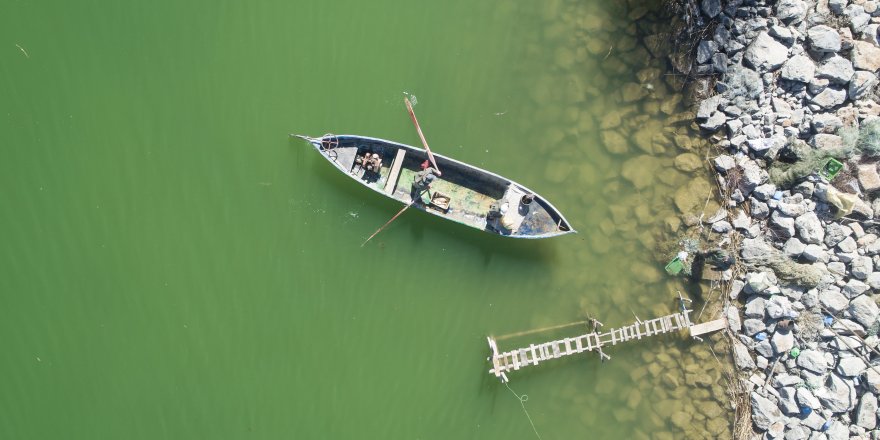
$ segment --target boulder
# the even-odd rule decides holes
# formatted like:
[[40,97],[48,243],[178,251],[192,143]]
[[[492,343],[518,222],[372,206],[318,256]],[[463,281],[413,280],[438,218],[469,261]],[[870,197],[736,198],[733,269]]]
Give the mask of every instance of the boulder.
[[836,245],[840,252],[845,253],[852,253],[856,251],[857,247],[857,242],[851,237],[847,237],[842,240]]
[[793,258],[797,258],[803,253],[805,249],[805,245],[796,238],[789,238],[786,242],[783,247],[783,252],[788,256]]
[[850,227],[834,222],[827,224],[825,231],[825,235],[824,242],[826,246],[833,247],[851,235],[853,231]]
[[872,72],[876,72],[880,67],[880,48],[866,41],[854,41],[851,53],[851,59],[855,68]]
[[833,373],[829,375],[824,388],[819,389],[815,393],[824,407],[833,413],[842,413],[850,411],[855,407],[856,401],[856,392],[851,382],[840,377]]
[[800,0],[781,0],[777,3],[776,10],[777,8],[776,17],[783,21],[790,24],[794,24],[798,23],[804,19],[807,11],[807,7],[804,1]]
[[878,77],[873,73],[861,70],[854,73],[849,82],[848,95],[851,100],[858,100],[867,97],[871,91],[878,85]]
[[811,349],[804,349],[796,359],[796,364],[797,366],[819,374],[823,374],[828,370],[828,365],[823,352]]
[[816,71],[816,66],[810,58],[804,55],[797,55],[790,58],[784,63],[780,72],[780,77],[787,80],[802,82],[807,83],[812,79]]
[[858,165],[858,180],[860,184],[865,192],[871,192],[880,189],[880,174],[878,174],[876,163],[869,163],[869,164]]
[[716,170],[720,172],[725,173],[732,169],[736,166],[735,159],[728,155],[720,155],[713,159],[713,164]]
[[702,0],[701,9],[706,16],[713,18],[720,14],[722,10],[721,4],[720,0]]
[[869,275],[873,272],[873,263],[871,258],[866,256],[858,256],[852,259],[851,266],[851,270],[852,276],[860,280],[866,280]]
[[865,327],[868,328],[872,326],[877,320],[878,315],[880,315],[880,310],[872,298],[865,295],[857,297],[851,301],[849,310],[855,320]]
[[784,45],[773,38],[765,31],[762,31],[752,42],[745,51],[744,58],[751,66],[758,70],[771,71],[778,69],[786,60],[788,56],[788,50]]
[[[838,373],[845,377],[853,377],[858,376],[864,372],[867,366],[863,360],[858,357],[853,356],[851,357],[844,357],[840,359],[837,369]],[[853,344],[853,346],[857,346],[860,344]]]
[[781,240],[789,238],[793,236],[795,232],[794,219],[783,215],[777,210],[772,213],[769,223],[772,230],[776,237],[777,237]]
[[772,252],[769,244],[762,238],[746,238],[741,242],[740,253],[741,257],[747,262],[753,262],[765,259],[770,257]]
[[849,301],[842,293],[836,290],[828,289],[819,292],[819,303],[833,313],[838,313],[848,307]]
[[766,272],[751,272],[746,275],[745,280],[746,284],[744,290],[748,294],[759,294],[765,292],[772,284]]
[[701,40],[697,47],[696,57],[696,61],[700,64],[704,64],[711,60],[712,55],[713,55],[718,51],[718,47],[717,43],[711,40]]
[[809,212],[795,219],[795,227],[803,242],[811,244],[818,244],[823,242],[825,232],[823,227],[817,216],[814,212]]
[[816,74],[819,78],[825,78],[837,84],[845,84],[849,82],[854,72],[851,61],[841,56],[835,55],[821,64]]
[[803,387],[798,387],[796,394],[796,399],[800,405],[808,407],[812,409],[819,409],[821,406],[821,402],[815,396],[812,391],[807,388]]
[[815,51],[820,52],[838,52],[841,48],[841,40],[840,36],[836,30],[826,25],[819,25],[811,28],[806,32],[810,43],[810,47]]
[[876,428],[877,424],[877,416],[878,404],[877,397],[869,392],[864,394],[860,400],[855,413],[855,424],[868,430],[872,430]]
[[865,283],[857,279],[851,279],[842,287],[842,293],[851,299],[856,297],[862,294],[868,290],[869,286]]
[[719,111],[716,111],[705,121],[699,124],[701,128],[711,132],[714,132],[718,130],[723,126],[727,119],[724,113]]
[[760,395],[756,392],[751,392],[752,420],[757,428],[763,431],[768,430],[772,424],[782,420],[783,416],[776,404],[767,398]]
[[847,96],[847,91],[839,88],[831,87],[826,87],[812,98],[811,102],[819,106],[824,109],[831,109],[845,103]]
[[738,369],[745,370],[755,369],[756,367],[755,363],[750,354],[748,349],[745,345],[738,341],[734,340],[734,351],[733,349],[734,359],[735,363]]

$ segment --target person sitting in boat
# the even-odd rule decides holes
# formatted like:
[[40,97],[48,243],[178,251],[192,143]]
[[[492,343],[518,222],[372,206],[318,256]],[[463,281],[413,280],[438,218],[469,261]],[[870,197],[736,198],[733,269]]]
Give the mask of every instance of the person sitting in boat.
[[364,168],[368,171],[379,173],[382,163],[380,156],[376,152],[371,155],[368,153],[364,160]]

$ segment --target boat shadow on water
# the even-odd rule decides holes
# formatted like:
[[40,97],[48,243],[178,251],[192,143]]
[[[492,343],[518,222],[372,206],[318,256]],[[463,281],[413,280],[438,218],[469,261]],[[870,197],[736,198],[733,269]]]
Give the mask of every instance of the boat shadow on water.
[[[394,221],[392,225],[367,246],[383,247],[382,235],[394,234],[402,235],[405,228],[410,238],[417,244],[423,243],[427,238],[426,229],[436,233],[447,246],[461,245],[478,248],[483,257],[484,265],[488,266],[495,257],[518,259],[540,264],[553,264],[558,257],[556,240],[512,240],[508,238],[483,233],[476,229],[466,228],[431,215],[417,212],[413,209]],[[295,156],[303,155],[296,159],[299,169],[305,173],[314,173],[323,184],[321,188],[342,194],[351,199],[350,206],[364,205],[385,213],[390,218],[404,206],[358,185],[352,185],[349,177],[342,175],[322,159],[304,148]],[[367,228],[362,232],[365,238],[375,230]],[[374,227],[382,226],[380,220]]]

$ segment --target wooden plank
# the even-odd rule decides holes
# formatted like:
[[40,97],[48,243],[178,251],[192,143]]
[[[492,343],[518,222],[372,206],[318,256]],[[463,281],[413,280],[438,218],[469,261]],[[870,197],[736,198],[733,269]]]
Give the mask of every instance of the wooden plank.
[[580,353],[584,351],[581,337],[577,337],[576,339],[575,337],[575,343],[577,352]]
[[691,336],[697,336],[716,331],[721,330],[727,327],[727,322],[725,318],[721,318],[715,320],[704,323],[691,326],[690,329]]
[[385,185],[384,190],[385,194],[392,194],[396,186],[400,173],[406,151],[404,148],[398,149]]
[[536,365],[537,365],[538,361],[538,357],[535,351],[536,346],[534,344],[530,344],[530,346],[529,348],[533,359]]
[[564,343],[566,350],[566,355],[570,354],[574,351],[573,350],[570,343],[571,341],[571,339],[570,338],[566,338],[564,339]]

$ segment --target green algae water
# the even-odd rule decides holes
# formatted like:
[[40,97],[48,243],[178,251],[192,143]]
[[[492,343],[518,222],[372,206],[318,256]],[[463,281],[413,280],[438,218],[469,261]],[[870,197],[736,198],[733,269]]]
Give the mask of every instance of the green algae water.
[[[637,3],[552,1],[444,2],[250,2],[159,1],[131,3],[90,0],[79,2],[15,2],[0,17],[0,129],[4,143],[0,163],[0,351],[0,437],[19,439],[358,438],[369,439],[537,439],[518,398],[488,373],[486,337],[581,320],[590,313],[611,327],[672,312],[679,283],[666,277],[654,255],[660,239],[679,230],[679,213],[699,207],[680,187],[709,187],[680,156],[693,148],[678,112],[679,92],[665,78],[663,58],[642,45],[642,37],[663,31]],[[607,349],[613,360],[602,364],[594,354],[551,362],[510,374],[512,390],[529,396],[525,406],[541,438],[724,438],[728,428],[720,367],[704,345],[669,337]],[[359,244],[401,208],[341,176],[314,151],[288,134],[352,133],[419,144],[403,104],[404,91],[417,96],[416,112],[433,150],[509,177],[538,191],[560,209],[580,234],[542,241],[514,241],[475,231],[417,212],[408,212],[362,249]],[[502,349],[585,331],[577,328],[499,341]]]

